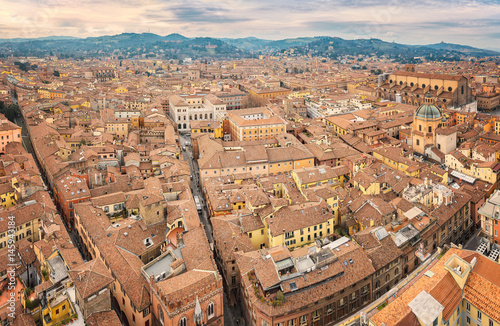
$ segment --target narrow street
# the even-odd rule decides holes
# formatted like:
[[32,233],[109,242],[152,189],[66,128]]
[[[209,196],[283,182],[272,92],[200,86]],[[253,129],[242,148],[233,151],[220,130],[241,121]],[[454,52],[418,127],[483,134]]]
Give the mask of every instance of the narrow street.
[[194,158],[193,147],[191,146],[191,142],[190,135],[185,135],[179,134],[179,138],[181,147],[182,155],[184,160],[188,161],[192,175],[191,188],[193,196],[198,196],[200,202],[203,207],[201,215],[199,214],[200,219],[204,226],[206,234],[210,244],[212,245],[213,243],[212,227],[209,221],[209,215],[207,209],[206,203],[201,186],[200,181],[199,170],[197,162]]
[[[48,191],[51,196],[52,200],[60,215],[62,216],[62,212],[60,212],[58,207],[52,195],[52,190],[49,185],[43,172],[43,170],[33,150],[32,144],[29,136],[26,124],[20,111],[19,110],[18,115],[15,119],[14,123],[23,128],[21,133],[22,139],[23,148],[24,147],[28,153],[32,154],[35,161],[41,174]],[[85,257],[82,250],[80,242],[77,236],[74,231],[69,230],[66,224],[64,224],[69,235],[73,243],[78,249],[82,258],[85,260]],[[12,99],[15,104],[18,102],[16,97],[12,96]]]
[[[191,188],[193,196],[198,196],[200,203],[203,207],[201,213],[199,213],[200,220],[204,226],[205,232],[211,247],[213,251],[213,241],[212,226],[209,220],[209,216],[203,191],[200,182],[199,168],[197,162],[194,158],[193,148],[191,144],[190,135],[183,135],[179,134],[179,140],[183,158],[189,163],[192,175]],[[239,305],[232,306],[228,304],[227,295],[224,290],[224,304],[225,326],[235,326],[244,325],[244,319],[242,318],[241,309]],[[23,145],[28,152],[33,155],[36,162],[46,184],[49,192],[52,197],[52,190],[48,184],[32,147],[31,141],[29,137],[28,131],[20,111],[19,116],[15,119],[15,123],[22,127],[22,141]],[[73,243],[78,249],[85,262],[86,257],[83,253],[78,235],[73,231],[68,230],[67,226],[65,225]],[[115,302],[113,300],[112,307],[117,313],[123,325],[126,325],[126,320],[123,319]],[[54,201],[55,206],[59,209]]]
[[[184,160],[189,162],[191,172],[193,177],[191,181],[191,189],[194,196],[198,196],[203,207],[201,215],[199,214],[201,222],[203,223],[209,242],[213,251],[213,241],[212,226],[209,220],[209,216],[203,191],[200,182],[200,177],[198,163],[194,158],[193,147],[192,147],[190,135],[183,134],[179,134],[179,139]],[[239,304],[232,306],[229,303],[226,291],[224,291],[224,322],[225,326],[237,326],[244,325],[244,321]],[[219,271],[222,276],[222,271]]]

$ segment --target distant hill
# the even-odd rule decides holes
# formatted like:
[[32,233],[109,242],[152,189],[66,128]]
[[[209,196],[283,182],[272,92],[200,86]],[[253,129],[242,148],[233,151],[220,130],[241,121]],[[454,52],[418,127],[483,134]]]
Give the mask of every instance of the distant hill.
[[188,38],[180,34],[176,33],[172,33],[164,37],[164,40],[171,41],[183,41],[188,39]]
[[249,51],[257,51],[262,49],[265,48],[265,45],[272,41],[264,39],[261,39],[253,37],[248,37],[244,38],[220,38],[220,40],[225,42],[238,48]]
[[249,37],[245,38],[220,38],[225,42],[241,49],[252,51],[275,50],[287,49],[294,46],[298,46],[307,44],[315,40],[315,37],[308,37],[292,38],[280,40],[271,40],[261,39],[253,37]]
[[449,51],[456,51],[473,56],[480,57],[494,56],[498,56],[500,53],[496,51],[484,49],[481,49],[465,45],[456,44],[450,43],[440,42],[440,43],[425,45],[425,47]]
[[[337,37],[317,37],[315,41],[302,45],[292,47],[295,54],[329,57],[335,59],[348,55],[352,56],[365,55],[369,56],[374,55],[379,56],[384,56],[395,59],[402,62],[410,62],[418,59],[415,58],[421,57],[432,60],[460,60],[464,57],[471,56],[479,57],[500,55],[499,53],[488,50],[482,50],[469,47],[462,47],[437,48],[429,46],[408,45],[383,41],[379,39],[367,39],[347,40]],[[282,48],[281,52],[286,51]],[[470,50],[475,49],[475,51]]]
[[499,52],[462,45],[447,43],[441,43],[426,45],[409,45],[383,41],[379,39],[364,39],[348,40],[337,37],[320,36],[291,38],[279,40],[269,40],[252,37],[240,38],[223,38],[219,39],[207,37],[189,38],[177,33],[162,36],[151,33],[122,33],[122,34],[83,38],[57,36],[29,39],[0,39],[0,57],[11,56],[39,56],[56,55],[62,58],[69,57],[99,57],[112,55],[125,58],[134,57],[181,59],[186,57],[199,58],[236,58],[249,57],[256,54],[278,54],[293,49],[293,55],[306,55],[326,57],[338,60],[344,56],[356,56],[360,55],[386,57],[401,62],[418,62],[419,58],[441,61],[459,60],[469,57],[478,57],[499,56]]
[[62,58],[69,57],[95,57],[113,55],[124,58],[137,56],[149,58],[162,57],[174,59],[182,59],[186,57],[199,58],[238,58],[246,56],[246,52],[222,41],[214,38],[189,38],[176,33],[163,36],[151,33],[121,33],[123,34],[101,36],[97,37],[60,39],[28,39],[18,42],[9,41],[1,44],[0,55],[5,56],[11,55],[18,56],[36,56],[57,55]]
[[297,38],[292,38],[274,41],[271,42],[267,44],[267,47],[273,48],[286,49],[296,46],[302,46],[310,43],[317,40],[319,38],[317,37],[301,37]]

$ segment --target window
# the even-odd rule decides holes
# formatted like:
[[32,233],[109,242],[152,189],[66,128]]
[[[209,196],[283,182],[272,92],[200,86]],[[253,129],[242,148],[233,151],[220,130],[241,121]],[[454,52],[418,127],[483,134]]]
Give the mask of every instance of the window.
[[146,307],[143,311],[143,317],[144,317],[148,316],[150,312],[150,308],[148,307]]
[[320,319],[321,313],[320,309],[313,311],[312,316],[313,321],[315,321]]
[[214,303],[210,302],[208,306],[207,311],[208,319],[209,319],[213,318],[215,314],[214,313]]
[[466,306],[466,310],[469,314],[470,312],[470,305],[467,301]]
[[180,320],[180,321],[179,325],[182,326],[187,326],[187,321],[186,317],[182,317]]
[[296,319],[291,319],[290,321],[289,319],[288,326],[296,326]]
[[423,126],[419,125],[419,131],[422,131],[422,127]]
[[482,315],[481,311],[477,311],[477,320],[480,321],[481,321]]
[[160,305],[158,305],[157,308],[158,309],[159,321],[161,325],[164,325],[164,316],[163,311]]
[[419,146],[419,142],[420,143],[418,138],[416,141],[417,146]]
[[430,126],[428,126],[428,132],[431,133],[432,131],[432,127]]

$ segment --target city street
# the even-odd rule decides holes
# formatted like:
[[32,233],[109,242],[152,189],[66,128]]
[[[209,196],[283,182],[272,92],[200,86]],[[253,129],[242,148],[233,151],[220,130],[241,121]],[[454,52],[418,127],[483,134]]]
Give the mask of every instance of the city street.
[[[194,158],[193,148],[191,142],[190,135],[179,134],[179,139],[183,156],[185,160],[189,162],[191,171],[193,178],[191,181],[191,189],[194,196],[198,196],[203,207],[202,213],[199,214],[201,222],[203,223],[208,239],[211,245],[213,245],[212,227],[208,218],[209,216],[207,209],[206,203],[201,186],[200,181],[199,168],[197,162]],[[225,326],[235,326],[244,325],[244,320],[241,314],[241,310],[239,305],[232,306],[228,304],[227,295],[224,290],[224,322]],[[186,144],[190,144],[187,147]],[[222,274],[222,271],[218,271]]]
[[[206,203],[200,183],[199,172],[197,162],[194,158],[193,149],[191,143],[190,135],[185,135],[179,134],[179,140],[181,144],[181,150],[184,160],[188,161],[192,175],[191,188],[193,196],[198,196],[203,207],[201,215],[199,214],[201,222],[203,223],[208,240],[211,245],[213,244],[212,227],[209,221]],[[186,144],[190,144],[187,147]]]

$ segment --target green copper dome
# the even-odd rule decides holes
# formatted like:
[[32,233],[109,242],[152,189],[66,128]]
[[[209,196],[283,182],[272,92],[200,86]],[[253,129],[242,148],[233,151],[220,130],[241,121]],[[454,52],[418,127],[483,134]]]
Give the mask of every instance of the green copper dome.
[[424,102],[416,111],[415,115],[418,117],[426,119],[433,119],[442,118],[442,113],[439,108],[438,108],[433,104],[433,100],[431,94],[427,93],[425,96]]
[[443,117],[441,112],[435,105],[431,104],[423,104],[417,109],[416,114],[416,116],[419,117],[429,119],[434,119]]

